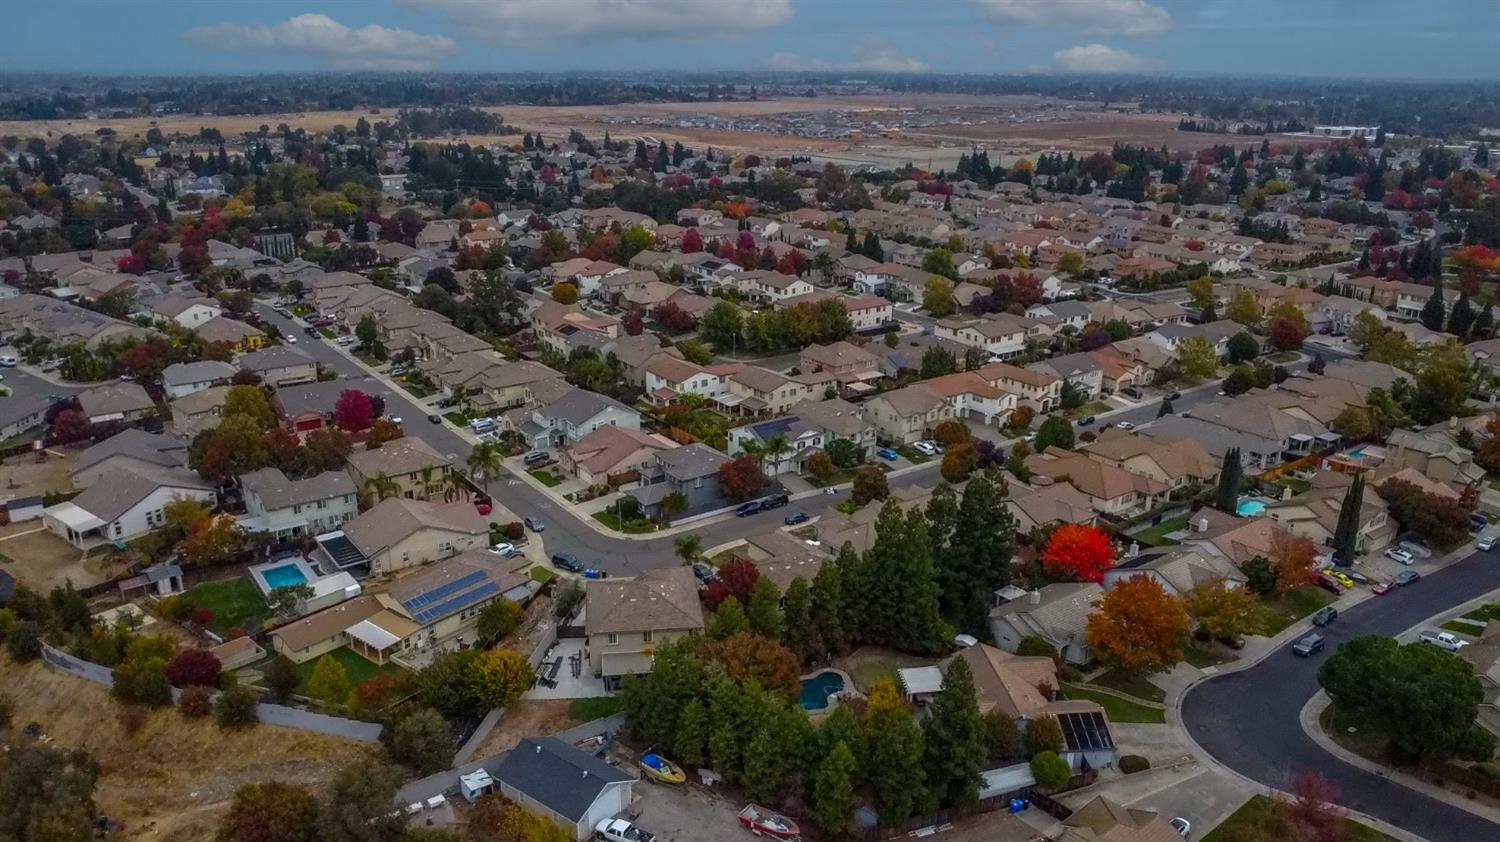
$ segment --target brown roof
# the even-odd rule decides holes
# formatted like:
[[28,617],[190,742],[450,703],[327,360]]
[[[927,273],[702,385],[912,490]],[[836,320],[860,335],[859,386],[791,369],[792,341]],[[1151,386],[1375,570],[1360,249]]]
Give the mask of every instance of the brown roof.
[[1126,807],[1102,796],[1098,796],[1081,807],[1064,821],[1065,828],[1058,842],[1182,842],[1183,837],[1157,812]]
[[1162,494],[1170,489],[1161,482],[1085,456],[1053,447],[1042,453],[1026,458],[1026,464],[1034,473],[1056,479],[1064,477],[1081,491],[1096,499],[1111,500],[1133,491],[1144,494]]
[[586,628],[588,634],[702,629],[703,617],[694,576],[689,567],[647,570],[635,579],[589,580],[586,584]]
[[299,650],[311,646],[336,635],[384,610],[380,602],[372,595],[364,594],[290,623],[274,631],[273,636],[281,639],[284,646],[292,650]]
[[967,663],[973,676],[978,706],[982,715],[998,709],[1012,719],[1035,716],[1048,705],[1048,700],[1037,687],[1045,684],[1055,689],[1059,686],[1054,660],[1047,656],[1020,656],[1011,654],[987,644],[979,644],[962,649],[957,655]]
[[1044,372],[1030,370],[1002,362],[994,362],[977,369],[975,373],[989,382],[994,383],[1004,380],[1012,380],[1038,388],[1046,388],[1060,379]]
[[349,454],[348,461],[351,467],[365,477],[374,477],[382,473],[389,477],[396,477],[420,471],[425,468],[451,465],[451,461],[422,439],[414,437],[404,437],[388,442],[374,450],[358,450]]
[[476,535],[488,534],[488,523],[469,502],[463,501],[442,504],[401,498],[388,498],[347,523],[343,530],[347,538],[368,557],[392,546],[422,529],[437,529]]

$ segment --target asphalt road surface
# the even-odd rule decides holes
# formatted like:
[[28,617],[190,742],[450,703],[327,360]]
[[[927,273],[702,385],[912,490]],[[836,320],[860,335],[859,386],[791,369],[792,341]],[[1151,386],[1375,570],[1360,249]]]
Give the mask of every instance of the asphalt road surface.
[[1290,653],[1290,643],[1252,668],[1215,677],[1196,685],[1183,699],[1182,718],[1192,737],[1221,763],[1260,783],[1286,791],[1303,773],[1317,771],[1337,786],[1345,806],[1367,814],[1435,842],[1469,842],[1500,838],[1500,826],[1465,810],[1431,798],[1339,760],[1322,749],[1301,729],[1300,711],[1319,688],[1317,673],[1321,664],[1341,642],[1367,635],[1394,636],[1445,610],[1500,587],[1500,554],[1479,552],[1384,596],[1376,596],[1343,612],[1335,623],[1320,632],[1329,640],[1324,651],[1305,660]]

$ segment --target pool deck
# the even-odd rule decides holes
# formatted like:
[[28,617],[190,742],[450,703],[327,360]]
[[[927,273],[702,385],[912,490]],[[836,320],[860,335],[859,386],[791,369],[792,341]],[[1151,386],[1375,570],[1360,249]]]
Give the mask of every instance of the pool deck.
[[281,558],[251,566],[247,571],[254,582],[264,595],[269,596],[274,587],[265,578],[264,571],[272,569],[276,569],[290,565],[297,567],[304,577],[304,583],[309,584],[321,577],[306,559],[294,556]]

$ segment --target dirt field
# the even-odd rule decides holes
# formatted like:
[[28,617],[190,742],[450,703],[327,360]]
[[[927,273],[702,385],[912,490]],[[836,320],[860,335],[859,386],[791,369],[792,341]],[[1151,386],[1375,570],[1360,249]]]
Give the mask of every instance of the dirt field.
[[45,462],[37,462],[35,455],[28,453],[6,458],[0,468],[0,474],[5,478],[0,488],[0,499],[12,496],[21,497],[45,494],[49,492],[68,492],[74,490],[69,475],[81,448],[49,448]]
[[0,537],[0,556],[4,556],[6,568],[19,582],[39,592],[46,592],[70,580],[75,587],[84,588],[102,582],[121,572],[117,565],[111,564],[111,555],[100,553],[85,559],[82,552],[43,527],[41,519],[24,523],[10,525]]
[[37,662],[20,667],[0,657],[0,690],[15,700],[17,728],[35,720],[60,746],[87,748],[101,764],[102,776],[95,797],[101,812],[126,823],[122,839],[156,842],[196,842],[212,838],[217,822],[240,784],[272,780],[315,785],[330,778],[334,769],[345,763],[369,761],[375,749],[335,738],[262,725],[240,732],[223,732],[210,720],[188,721],[172,710],[153,711],[143,729],[134,736],[126,735],[115,719],[119,707],[101,686],[44,668]]
[[[1130,104],[1113,104],[1107,113],[1097,103],[1060,101],[1028,96],[882,95],[770,99],[751,102],[650,103],[557,107],[513,105],[486,109],[502,115],[507,123],[525,132],[539,132],[548,140],[561,140],[575,127],[591,137],[601,137],[606,130],[619,139],[641,134],[694,146],[710,145],[729,152],[755,151],[766,155],[807,154],[851,164],[865,163],[892,166],[909,161],[934,168],[951,167],[960,153],[976,142],[999,148],[1002,161],[1051,149],[1080,152],[1107,151],[1115,141],[1191,151],[1210,146],[1223,136],[1176,132],[1179,114],[1132,114]],[[320,132],[340,124],[352,127],[361,115],[374,120],[394,114],[395,108],[218,117],[182,115],[120,119],[0,122],[0,134],[55,137],[65,133],[89,134],[106,126],[125,136],[139,136],[155,125],[165,131],[195,132],[202,126],[214,126],[230,134],[283,123]],[[681,114],[709,114],[724,117],[757,117],[837,111],[857,112],[875,119],[895,119],[911,109],[961,111],[965,124],[907,128],[900,136],[851,140],[680,126],[674,123]],[[468,142],[519,143],[520,135],[465,137]],[[1041,109],[1048,114],[1044,119],[1020,119],[1014,113]],[[1234,143],[1259,143],[1260,137],[1234,136]]]
[[569,700],[531,700],[523,699],[506,708],[505,714],[486,740],[472,756],[478,758],[513,748],[522,738],[549,734],[581,724],[568,716]]

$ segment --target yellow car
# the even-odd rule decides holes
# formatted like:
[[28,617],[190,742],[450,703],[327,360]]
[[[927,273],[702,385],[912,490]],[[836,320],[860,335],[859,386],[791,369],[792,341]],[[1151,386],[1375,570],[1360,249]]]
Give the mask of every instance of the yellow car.
[[1323,571],[1328,575],[1337,581],[1346,588],[1354,588],[1355,582],[1350,576],[1343,572],[1335,569],[1330,568]]

